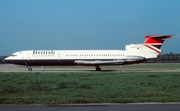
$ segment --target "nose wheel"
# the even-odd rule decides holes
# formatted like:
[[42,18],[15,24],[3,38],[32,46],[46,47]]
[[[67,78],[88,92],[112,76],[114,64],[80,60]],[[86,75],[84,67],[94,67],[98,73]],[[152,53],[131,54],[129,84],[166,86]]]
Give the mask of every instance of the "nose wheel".
[[28,71],[32,71],[32,70],[31,66],[27,66],[28,70]]

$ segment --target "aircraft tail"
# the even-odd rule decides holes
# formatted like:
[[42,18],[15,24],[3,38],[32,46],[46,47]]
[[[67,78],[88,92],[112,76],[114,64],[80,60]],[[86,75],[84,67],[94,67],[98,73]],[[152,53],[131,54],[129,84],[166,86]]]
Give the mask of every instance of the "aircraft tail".
[[154,35],[146,35],[145,38],[146,38],[144,42],[143,43],[145,46],[154,51],[158,53],[161,53],[161,50],[160,49],[162,45],[165,40],[165,39],[170,38],[172,38],[170,37],[174,35],[173,34],[165,35],[161,35],[158,34]]
[[165,40],[165,39],[170,38],[172,38],[170,37],[174,35],[173,34],[165,35],[161,35],[157,34],[155,35],[146,35],[145,38],[146,38],[142,44],[136,44],[126,45],[126,50],[128,53],[128,54],[132,55],[136,55],[144,57],[147,59],[157,58],[160,53],[161,53],[161,49],[160,49],[162,45]]

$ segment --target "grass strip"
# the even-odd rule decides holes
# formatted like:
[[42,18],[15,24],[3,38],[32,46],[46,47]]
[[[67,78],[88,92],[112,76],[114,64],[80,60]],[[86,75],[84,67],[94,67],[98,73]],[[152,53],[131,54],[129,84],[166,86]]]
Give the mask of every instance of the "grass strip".
[[0,72],[0,104],[53,104],[86,103],[122,103],[157,102],[180,102],[180,72],[56,72],[52,73],[46,72],[26,72],[28,73],[22,72],[20,73]]

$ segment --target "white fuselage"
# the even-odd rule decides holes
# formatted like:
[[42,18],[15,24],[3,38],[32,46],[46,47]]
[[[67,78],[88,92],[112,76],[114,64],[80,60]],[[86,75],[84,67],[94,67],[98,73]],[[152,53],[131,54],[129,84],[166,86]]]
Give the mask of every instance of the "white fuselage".
[[40,66],[67,65],[88,65],[95,66],[97,71],[99,71],[102,69],[98,66],[105,65],[114,65],[133,64],[143,62],[149,59],[153,59],[158,57],[158,56],[161,52],[160,48],[162,45],[165,39],[169,38],[173,35],[172,34],[168,35],[161,35],[158,34],[154,35],[149,35],[145,36],[145,41],[141,44],[134,44],[126,45],[125,50],[28,50],[16,52],[14,53],[10,56],[5,59],[5,61],[9,63],[28,66],[28,69],[32,70],[30,66]]
[[[23,56],[27,56],[28,59],[50,59],[67,60],[84,60],[82,59],[91,60],[108,59],[120,59],[125,58],[125,51],[111,50],[48,50],[50,51],[46,50],[40,50],[38,51],[27,51],[27,53]],[[38,53],[33,53],[33,52],[37,52]],[[48,52],[52,52],[53,53],[48,53]],[[28,53],[28,57],[27,55]]]
[[12,55],[5,59],[7,62],[20,65],[34,66],[39,65],[45,66],[46,65],[52,66],[53,65],[91,65],[95,66],[106,65],[110,65],[129,64],[138,63],[147,60],[148,58],[139,53],[140,54],[130,53],[133,51],[125,50],[28,50],[24,51],[21,51],[13,53]]

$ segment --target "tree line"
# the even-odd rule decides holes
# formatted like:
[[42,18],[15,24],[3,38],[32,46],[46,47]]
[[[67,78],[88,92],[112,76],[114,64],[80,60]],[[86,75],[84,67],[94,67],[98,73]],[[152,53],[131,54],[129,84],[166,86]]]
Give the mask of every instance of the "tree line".
[[[176,53],[171,52],[170,53],[160,54],[158,57],[158,58],[147,61],[146,63],[180,63],[180,53],[174,54]],[[5,63],[4,59],[8,56],[0,56],[0,64],[4,64]]]
[[147,61],[147,62],[158,63],[180,63],[180,53],[174,54],[176,53],[171,52],[170,53],[160,54],[158,57],[158,58]]

